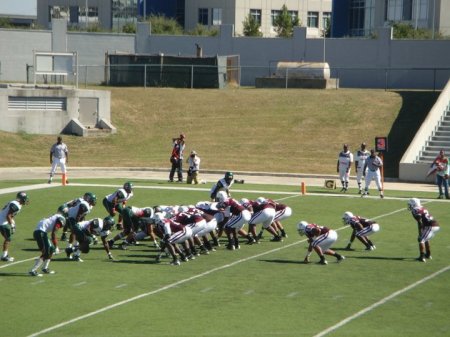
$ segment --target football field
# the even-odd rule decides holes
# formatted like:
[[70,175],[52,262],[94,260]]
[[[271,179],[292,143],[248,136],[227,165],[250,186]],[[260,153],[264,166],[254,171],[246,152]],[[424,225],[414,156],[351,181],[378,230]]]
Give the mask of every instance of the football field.
[[[100,200],[123,185],[124,181],[117,179],[79,180],[65,186],[38,184],[32,181],[0,182],[0,206],[15,198],[17,191],[26,190],[31,200],[15,218],[17,229],[10,248],[10,255],[16,257],[13,263],[0,262],[0,281],[2,300],[0,336],[206,336],[222,337],[252,336],[450,336],[450,322],[448,318],[450,273],[450,235],[447,229],[450,220],[449,201],[432,199],[436,195],[424,192],[387,191],[385,200],[375,197],[361,198],[353,191],[346,195],[320,188],[309,188],[307,195],[301,195],[297,186],[248,184],[232,186],[232,197],[253,199],[262,196],[287,204],[293,211],[293,216],[283,222],[289,237],[282,242],[271,242],[268,232],[260,244],[246,245],[243,238],[240,250],[230,251],[225,249],[225,237],[221,238],[221,245],[216,251],[177,266],[170,266],[168,257],[156,263],[157,251],[148,240],[126,250],[113,249],[114,261],[110,261],[101,245],[93,246],[88,254],[82,254],[83,262],[69,261],[64,252],[66,242],[60,242],[61,254],[55,255],[50,266],[57,274],[32,277],[27,274],[39,253],[32,234],[39,220],[54,213],[59,205],[89,191],[97,194],[97,204],[86,219],[107,216]],[[178,204],[190,204],[209,199],[209,186],[174,185],[159,181],[134,180],[134,196],[127,204],[139,207]],[[346,260],[338,264],[333,257],[327,256],[328,266],[317,265],[319,259],[313,251],[311,264],[303,264],[307,246],[305,238],[296,233],[296,224],[301,220],[327,226],[337,231],[339,238],[332,248],[345,256]],[[433,259],[423,263],[418,262],[417,226],[406,206],[410,197],[418,197],[440,224],[441,229],[431,241]],[[341,221],[345,211],[373,219],[380,224],[381,230],[370,237],[378,249],[369,252],[357,239],[353,244],[354,251],[345,251],[352,230]]]

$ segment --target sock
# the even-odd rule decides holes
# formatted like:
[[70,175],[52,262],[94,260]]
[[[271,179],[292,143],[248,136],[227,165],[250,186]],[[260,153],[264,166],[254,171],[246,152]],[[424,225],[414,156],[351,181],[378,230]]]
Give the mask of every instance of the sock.
[[8,256],[8,251],[7,250],[3,251],[2,259],[3,258]]
[[41,265],[44,262],[42,258],[37,258],[35,261],[35,263],[32,269],[32,271],[36,271]]
[[44,262],[43,268],[41,269],[48,269],[50,261],[52,261],[50,259],[46,259]]

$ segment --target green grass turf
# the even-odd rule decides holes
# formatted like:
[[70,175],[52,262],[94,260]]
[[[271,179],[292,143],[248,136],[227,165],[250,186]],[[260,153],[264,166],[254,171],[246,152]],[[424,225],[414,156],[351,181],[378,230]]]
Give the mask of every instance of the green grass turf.
[[[168,258],[158,265],[153,261],[157,251],[147,241],[126,251],[113,250],[116,262],[109,261],[102,247],[98,246],[82,256],[84,263],[66,261],[64,253],[55,256],[50,266],[58,273],[36,278],[27,275],[33,260],[6,266],[0,263],[0,284],[2,288],[2,321],[1,336],[26,336],[60,324],[59,328],[46,332],[44,336],[313,336],[398,291],[448,266],[450,233],[445,229],[450,217],[446,203],[432,200],[426,206],[441,224],[441,230],[431,242],[434,259],[425,264],[414,261],[418,254],[416,225],[406,208],[406,199],[391,199],[340,197],[323,193],[316,195],[285,194],[292,187],[278,186],[281,193],[266,193],[267,197],[282,200],[293,209],[293,216],[284,222],[289,237],[281,243],[271,243],[267,234],[260,245],[247,246],[243,243],[239,251],[226,251],[223,245],[215,252],[176,267],[168,265]],[[447,271],[373,309],[334,331],[330,336],[446,336],[450,334],[450,325],[447,315],[450,299],[447,295],[449,275]],[[61,203],[92,190],[98,197],[98,203],[88,218],[106,216],[100,200],[123,183],[118,180],[97,180],[95,184],[112,186],[70,186],[28,191],[31,201],[16,218],[17,229],[10,251],[17,261],[31,259],[39,254],[31,237],[36,223],[43,217],[52,214]],[[334,248],[348,257],[341,265],[328,256],[329,266],[301,264],[307,250],[304,238],[297,235],[295,225],[301,219],[338,229],[339,238]],[[131,205],[142,206],[161,204],[190,203],[208,199],[208,192],[201,190],[171,190],[143,188],[145,184],[137,182]],[[378,220],[382,230],[371,237],[378,249],[366,253],[355,239],[353,252],[342,251],[352,232],[342,224],[341,216],[346,210]],[[268,185],[247,185],[249,190],[241,192],[234,191],[232,196],[254,198],[264,194],[252,190],[264,191]],[[70,323],[66,322],[143,294],[146,296]],[[14,198],[15,193],[0,194],[0,205]],[[318,261],[317,255],[312,255],[312,262]],[[423,195],[413,194],[406,197]]]

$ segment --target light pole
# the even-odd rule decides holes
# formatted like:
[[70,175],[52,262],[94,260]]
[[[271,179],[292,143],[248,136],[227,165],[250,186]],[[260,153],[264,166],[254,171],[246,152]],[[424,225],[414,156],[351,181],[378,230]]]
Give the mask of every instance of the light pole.
[[323,63],[325,63],[326,59],[326,29],[322,29],[323,37]]

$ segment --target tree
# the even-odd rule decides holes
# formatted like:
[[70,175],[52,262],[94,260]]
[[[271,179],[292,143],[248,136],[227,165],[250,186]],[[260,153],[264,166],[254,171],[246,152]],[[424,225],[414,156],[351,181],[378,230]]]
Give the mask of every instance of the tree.
[[134,34],[136,33],[136,25],[133,23],[125,23],[127,24],[123,25],[122,30],[123,33]]
[[300,25],[300,22],[297,16],[293,18],[291,14],[290,14],[286,5],[283,5],[279,14],[274,20],[275,31],[277,32],[277,36],[280,37],[292,37],[293,35],[293,28]]
[[[432,39],[433,35],[431,30],[422,28],[415,29],[411,24],[407,23],[401,23],[397,22],[391,24],[393,28],[393,37],[396,39]],[[442,35],[440,33],[436,33],[434,38],[442,38]]]
[[177,35],[183,35],[183,30],[182,28],[175,19],[165,17],[164,15],[159,16],[155,15],[151,15],[148,20],[151,24],[151,30],[152,34],[156,34]]
[[264,34],[260,31],[260,25],[250,13],[245,19],[243,23],[243,32],[244,36],[247,36],[260,37]]

